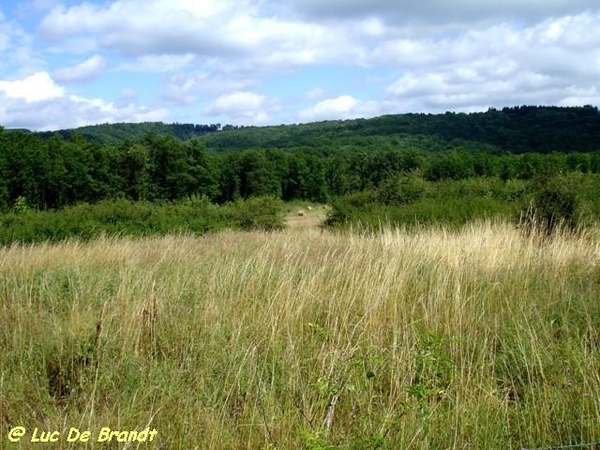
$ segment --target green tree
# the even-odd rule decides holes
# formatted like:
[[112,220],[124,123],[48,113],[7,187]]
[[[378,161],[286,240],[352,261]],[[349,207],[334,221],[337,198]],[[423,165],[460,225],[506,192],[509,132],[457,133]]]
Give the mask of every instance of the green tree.
[[98,201],[102,196],[93,172],[95,163],[91,152],[83,138],[76,136],[67,142],[57,135],[51,140],[55,140],[62,158],[65,170],[64,179],[66,203],[73,204],[80,202],[91,202]]
[[516,177],[518,169],[517,166],[517,162],[513,156],[505,156],[500,160],[499,167],[499,175],[501,179],[505,182]]
[[323,159],[313,155],[308,155],[306,160],[308,171],[308,187],[306,193],[306,199],[317,202],[326,202],[328,197],[327,192],[325,166]]
[[48,171],[49,158],[46,152],[46,143],[39,137],[30,133],[18,132],[7,133],[5,144],[5,168],[8,172],[8,201],[11,205],[20,197],[26,198],[29,205],[36,208],[45,208],[44,196],[46,187],[43,177]]
[[327,192],[332,196],[340,196],[349,192],[350,180],[349,182],[348,166],[347,162],[343,156],[338,154],[339,155],[333,155],[327,158],[325,162],[325,172]]
[[292,154],[288,155],[287,162],[287,172],[282,183],[282,196],[283,200],[288,201],[296,199],[308,199],[310,170],[305,158],[301,155],[297,153]]
[[239,153],[228,153],[218,159],[218,185],[217,202],[222,203],[231,202],[240,198],[240,185],[241,187],[240,171],[241,157]]
[[0,125],[0,211],[6,210],[9,206],[8,195],[8,169],[6,159],[6,142],[4,132],[4,128]]
[[150,152],[147,146],[142,143],[131,143],[126,141],[120,146],[119,151],[120,157],[119,172],[124,186],[122,189],[127,198],[137,201],[148,199],[149,184]]
[[190,187],[194,185],[194,179],[190,169],[190,161],[188,157],[188,153],[182,142],[171,136],[161,136],[150,134],[144,140],[150,151],[150,165],[149,169],[150,181],[150,194],[152,199],[161,199],[174,200],[183,198],[190,193]]
[[592,158],[590,154],[580,153],[571,153],[566,156],[566,163],[570,171],[578,171],[582,173],[587,173],[591,171],[591,164]]
[[465,179],[474,176],[475,172],[474,171],[472,158],[467,154],[463,152],[452,152],[446,155],[435,155],[425,170],[425,179],[432,181],[438,181],[448,179]]
[[187,195],[194,195],[205,196],[210,199],[214,199],[218,197],[217,169],[214,160],[210,158],[206,151],[206,146],[204,142],[198,139],[193,139],[185,144],[185,148],[187,152],[190,185],[187,190]]
[[250,150],[245,152],[241,155],[239,168],[240,190],[240,194],[242,198],[268,196],[281,197],[281,181],[277,175],[277,169],[273,161],[269,160],[263,150]]

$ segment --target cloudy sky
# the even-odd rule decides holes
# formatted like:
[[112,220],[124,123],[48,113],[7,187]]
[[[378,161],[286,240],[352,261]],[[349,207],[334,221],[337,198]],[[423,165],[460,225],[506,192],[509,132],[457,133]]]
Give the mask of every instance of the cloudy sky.
[[21,127],[38,130],[50,130],[98,123],[151,121],[261,125],[376,116],[381,114],[411,112],[480,111],[488,108],[526,104],[563,105],[600,105],[600,3],[596,0],[108,0],[0,0],[0,124],[7,128]]

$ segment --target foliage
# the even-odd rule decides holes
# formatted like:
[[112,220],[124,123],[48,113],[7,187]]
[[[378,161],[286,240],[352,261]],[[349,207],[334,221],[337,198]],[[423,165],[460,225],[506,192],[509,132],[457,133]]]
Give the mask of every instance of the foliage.
[[558,229],[574,230],[577,224],[578,195],[579,187],[576,178],[556,175],[549,178],[537,179],[532,186],[533,193],[529,205],[521,210],[520,217],[521,225],[528,231],[536,230],[547,234],[551,234]]
[[283,202],[275,197],[253,197],[246,200],[239,200],[226,206],[230,211],[231,223],[233,223],[243,230],[254,230],[271,231],[283,229],[285,226],[283,211]]
[[456,143],[478,143],[477,147],[490,150],[501,149],[516,153],[548,153],[559,150],[570,152],[597,152],[600,115],[595,107],[566,108],[522,106],[471,114],[412,114],[390,115],[369,119],[360,119],[274,127],[255,127],[243,128],[224,133],[215,133],[204,136],[209,148],[229,150],[276,147],[281,148],[341,146],[356,145],[363,147],[375,147],[369,143],[383,143],[392,144],[400,138],[406,145],[429,151],[436,147],[440,150]]
[[203,125],[185,124],[173,123],[175,124],[166,124],[159,122],[144,122],[142,123],[126,123],[104,124],[80,127],[74,130],[60,130],[56,132],[45,132],[39,133],[42,137],[49,138],[57,134],[61,136],[65,139],[71,139],[75,134],[91,141],[106,144],[118,144],[125,140],[137,140],[142,138],[149,134],[166,135],[171,136],[180,140],[188,140],[208,133],[217,132],[220,128],[220,124]]
[[310,432],[305,430],[303,430],[301,434],[305,442],[304,447],[307,450],[340,450],[340,447],[328,443],[326,438],[319,433]]
[[597,108],[592,106],[574,107],[516,106],[476,113],[414,114],[387,115],[370,119],[357,119],[341,121],[330,121],[306,124],[259,127],[242,127],[216,124],[206,125],[180,124],[166,124],[154,122],[135,124],[106,124],[84,127],[73,130],[62,130],[56,133],[46,132],[40,134],[46,138],[59,134],[68,140],[76,133],[88,140],[104,144],[117,144],[124,140],[138,140],[150,133],[171,136],[184,141],[198,136],[205,141],[209,149],[220,151],[237,151],[260,148],[295,148],[302,147],[323,148],[359,142],[362,147],[380,137],[415,136],[429,136],[441,141],[434,145],[447,144],[454,141],[475,142],[490,149],[502,149],[517,153],[548,153],[559,150],[567,152],[597,152],[600,135],[600,115]]
[[428,183],[415,173],[404,176],[393,176],[383,181],[379,186],[376,192],[376,199],[379,203],[388,204],[408,204],[416,202],[424,195],[428,188]]
[[474,220],[498,217],[510,218],[520,206],[520,202],[525,194],[525,186],[523,182],[515,181],[506,183],[494,178],[474,178],[463,180],[450,180],[435,182],[427,181],[415,174],[388,179],[376,190],[349,194],[333,199],[325,225],[332,227],[344,227],[353,226],[372,230],[376,230],[388,225],[397,226],[436,225],[459,226]]
[[87,240],[103,235],[119,235],[136,236],[163,235],[171,233],[187,233],[202,234],[228,228],[248,230],[271,230],[283,228],[283,207],[281,201],[271,198],[254,198],[221,206],[212,205],[206,197],[193,197],[179,202],[133,202],[128,200],[104,201],[93,205],[81,204],[58,211],[38,211],[24,208],[0,215],[0,244],[4,245],[14,242],[58,241],[70,238],[76,238]]
[[[259,197],[275,197],[287,202],[302,201],[325,203],[335,198],[348,196],[350,204],[361,198],[370,202],[359,215],[364,222],[376,227],[378,222],[409,223],[445,221],[458,225],[471,218],[509,214],[521,192],[509,192],[508,185],[557,175],[600,174],[600,150],[597,146],[600,115],[596,108],[516,107],[471,114],[402,114],[376,118],[271,127],[244,127],[155,123],[102,125],[53,133],[34,133],[0,128],[0,211],[9,212],[20,199],[26,199],[28,207],[35,210],[55,210],[83,203],[91,204],[122,199],[134,201],[177,202],[190,197],[204,197],[218,205]],[[341,204],[347,200],[334,200],[339,209],[332,212],[332,222],[344,222],[351,212]],[[507,186],[480,192],[476,180],[501,180]],[[461,181],[473,187],[454,192],[460,199],[442,195],[444,187],[459,186]],[[585,202],[587,210],[596,211],[595,201]],[[593,220],[593,213],[585,221]]]

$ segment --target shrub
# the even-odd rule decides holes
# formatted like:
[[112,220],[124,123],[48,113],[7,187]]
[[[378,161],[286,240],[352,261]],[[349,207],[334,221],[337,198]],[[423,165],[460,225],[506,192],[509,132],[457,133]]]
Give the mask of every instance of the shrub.
[[328,212],[325,222],[325,226],[332,227],[339,227],[347,225],[351,223],[355,224],[365,220],[371,211],[372,207],[376,201],[376,194],[371,191],[360,191],[334,199],[331,203],[331,208]]
[[201,234],[226,228],[243,229],[274,230],[284,228],[283,205],[281,201],[270,197],[255,198],[223,206],[213,205],[205,198],[199,196],[177,202],[135,202],[127,200],[104,201],[93,205],[83,203],[78,205],[55,211],[42,211],[30,210],[19,213],[8,213],[0,215],[0,245],[17,241],[22,242],[56,241],[69,238],[88,240],[100,235],[122,235],[135,236],[162,235],[170,233],[194,233]]
[[376,193],[376,198],[378,202],[386,204],[410,204],[420,199],[426,191],[427,186],[427,182],[415,175],[392,177],[385,180],[379,187]]
[[254,230],[271,231],[283,229],[285,225],[283,202],[279,199],[269,196],[262,197],[253,197],[246,200],[240,200],[228,205],[230,209],[231,213],[232,222],[243,230]]
[[559,229],[574,230],[577,224],[576,215],[578,207],[578,200],[576,182],[574,177],[558,176],[537,180],[533,184],[533,193],[527,206],[521,209],[519,217],[519,222],[526,231],[531,232],[536,230],[548,235]]

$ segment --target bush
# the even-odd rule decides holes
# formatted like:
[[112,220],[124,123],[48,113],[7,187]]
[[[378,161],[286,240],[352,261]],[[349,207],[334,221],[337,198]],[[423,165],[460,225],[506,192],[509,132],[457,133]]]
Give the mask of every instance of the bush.
[[386,204],[409,204],[421,199],[427,188],[427,182],[415,175],[392,177],[382,182],[376,193],[376,198],[378,202]]
[[357,224],[366,219],[371,213],[372,208],[376,201],[377,194],[370,191],[361,191],[336,198],[331,203],[331,208],[328,212],[325,222],[325,226],[332,227],[341,227],[350,224]]
[[76,238],[86,240],[102,235],[122,235],[135,236],[162,235],[170,233],[191,233],[202,234],[227,228],[248,230],[255,229],[268,231],[284,228],[283,205],[281,201],[270,197],[255,198],[223,206],[212,205],[206,198],[194,197],[180,202],[135,202],[127,200],[104,201],[93,205],[83,203],[75,206],[55,211],[43,211],[29,210],[19,213],[9,213],[0,215],[0,245],[16,242],[37,242],[46,240],[57,241],[69,238]]
[[355,226],[376,230],[383,225],[400,226],[431,225],[460,226],[470,221],[503,217],[510,219],[519,207],[519,203],[509,199],[520,195],[515,189],[498,179],[488,178],[477,178],[462,180],[446,180],[438,182],[429,182],[413,175],[389,180],[373,192],[366,191],[350,194],[333,200],[325,225],[333,227]]
[[519,221],[526,231],[531,232],[536,230],[548,235],[559,229],[574,230],[577,224],[576,215],[578,207],[577,182],[573,177],[559,176],[538,180],[533,183],[533,192],[528,205],[520,210]]
[[271,231],[283,229],[285,225],[283,202],[279,199],[271,196],[266,196],[262,197],[253,197],[246,200],[240,200],[228,205],[233,223],[243,230],[254,230]]

